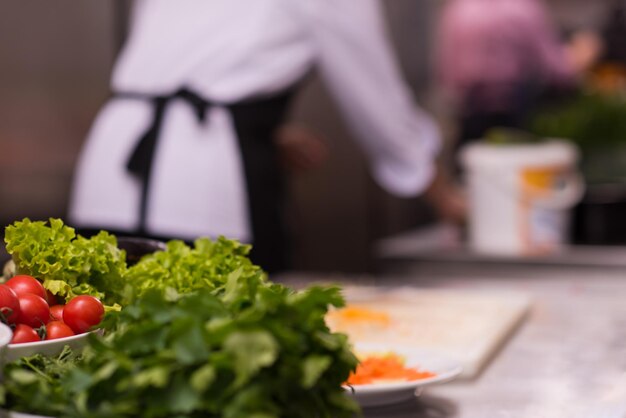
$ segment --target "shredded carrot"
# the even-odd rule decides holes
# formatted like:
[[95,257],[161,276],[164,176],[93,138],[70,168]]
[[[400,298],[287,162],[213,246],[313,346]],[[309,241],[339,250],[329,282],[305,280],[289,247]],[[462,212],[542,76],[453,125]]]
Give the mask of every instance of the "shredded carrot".
[[330,314],[330,317],[334,317],[347,324],[366,323],[375,323],[381,326],[386,326],[390,324],[390,318],[388,314],[384,312],[375,311],[367,308],[355,305],[350,305],[346,307]]
[[429,371],[406,367],[404,359],[396,353],[387,353],[380,355],[370,355],[361,360],[355,372],[352,372],[346,384],[352,385],[367,384],[383,382],[408,381],[419,380],[436,376],[436,374]]

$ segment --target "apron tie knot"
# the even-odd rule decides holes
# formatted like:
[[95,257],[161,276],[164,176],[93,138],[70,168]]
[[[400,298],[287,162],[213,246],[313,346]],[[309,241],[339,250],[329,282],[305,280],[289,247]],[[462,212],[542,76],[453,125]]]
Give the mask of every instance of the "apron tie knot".
[[190,105],[199,123],[204,123],[207,117],[208,109],[214,104],[192,91],[184,87],[171,94],[165,95],[152,95],[140,93],[132,93],[126,92],[116,93],[115,97],[126,99],[136,99],[148,101],[152,104],[152,121],[140,138],[127,161],[126,165],[127,171],[141,182],[141,196],[140,219],[141,225],[138,232],[144,233],[147,208],[147,197],[151,170],[166,111],[170,103],[176,99],[181,99]]

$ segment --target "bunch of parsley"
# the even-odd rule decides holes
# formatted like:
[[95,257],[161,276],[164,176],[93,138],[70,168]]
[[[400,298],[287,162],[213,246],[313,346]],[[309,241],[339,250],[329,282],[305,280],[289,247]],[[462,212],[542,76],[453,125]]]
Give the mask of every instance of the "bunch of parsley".
[[40,368],[35,368],[29,359],[7,366],[3,408],[65,418],[161,417],[286,418],[352,417],[359,408],[341,387],[357,363],[345,335],[333,333],[327,327],[324,318],[330,306],[340,307],[343,303],[339,288],[314,286],[299,292],[269,281],[262,270],[250,263],[246,255],[249,247],[224,239],[214,241],[202,239],[192,249],[181,242],[169,242],[168,250],[146,257],[128,271],[127,280],[133,288],[133,299],[121,312],[109,313],[105,327],[113,331],[103,337],[93,336],[81,359],[68,359],[63,367],[57,362],[42,362]]

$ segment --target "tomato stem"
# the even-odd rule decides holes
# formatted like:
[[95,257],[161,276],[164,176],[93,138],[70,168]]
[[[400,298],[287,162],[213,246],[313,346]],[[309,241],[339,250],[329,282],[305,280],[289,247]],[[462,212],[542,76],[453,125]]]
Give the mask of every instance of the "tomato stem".
[[[0,322],[10,325],[8,319],[8,318],[12,316],[14,311],[9,307],[2,307],[4,308],[0,308]],[[7,312],[9,313],[4,313]]]
[[35,328],[35,330],[39,336],[42,341],[46,339],[47,337],[47,330],[46,325],[42,323],[41,327]]

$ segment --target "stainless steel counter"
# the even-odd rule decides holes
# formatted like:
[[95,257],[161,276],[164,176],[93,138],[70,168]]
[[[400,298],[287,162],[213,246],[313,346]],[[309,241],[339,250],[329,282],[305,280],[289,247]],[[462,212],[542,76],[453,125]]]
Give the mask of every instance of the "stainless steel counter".
[[[404,263],[392,263],[393,268],[377,276],[359,277],[334,276],[331,280],[372,285],[409,286],[462,289],[511,290],[528,292],[532,298],[532,309],[524,323],[508,341],[479,377],[471,381],[453,382],[436,387],[430,387],[418,398],[406,403],[366,410],[365,418],[429,418],[436,417],[475,418],[584,418],[626,418],[626,268],[513,264],[411,261],[406,259]],[[323,278],[309,275],[296,277],[298,281],[318,280]]]

